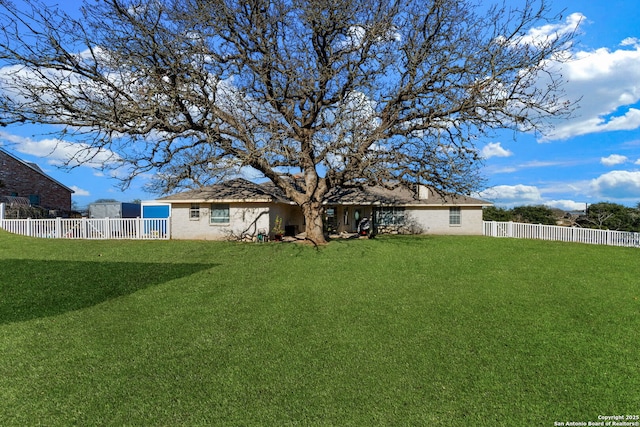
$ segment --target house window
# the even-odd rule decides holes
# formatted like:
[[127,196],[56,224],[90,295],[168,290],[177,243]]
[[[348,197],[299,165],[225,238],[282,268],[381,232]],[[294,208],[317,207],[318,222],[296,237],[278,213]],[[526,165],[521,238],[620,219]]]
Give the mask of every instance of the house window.
[[190,208],[189,215],[190,220],[199,220],[200,216],[200,205],[198,204],[193,203]]
[[213,224],[229,223],[229,204],[212,204],[210,214],[210,223]]
[[449,224],[452,225],[461,225],[461,208],[459,207],[451,207],[449,210]]
[[377,225],[382,226],[395,226],[404,225],[405,221],[405,211],[404,207],[383,207],[376,210],[375,221]]
[[40,197],[41,196],[32,194],[33,195],[29,195],[29,201],[32,206],[39,206],[40,204]]

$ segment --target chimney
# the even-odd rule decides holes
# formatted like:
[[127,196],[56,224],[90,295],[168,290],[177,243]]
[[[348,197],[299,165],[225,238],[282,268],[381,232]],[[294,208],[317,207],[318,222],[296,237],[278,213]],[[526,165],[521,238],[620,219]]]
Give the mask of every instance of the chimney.
[[420,200],[427,200],[429,197],[429,190],[427,186],[418,183],[417,188],[417,198]]

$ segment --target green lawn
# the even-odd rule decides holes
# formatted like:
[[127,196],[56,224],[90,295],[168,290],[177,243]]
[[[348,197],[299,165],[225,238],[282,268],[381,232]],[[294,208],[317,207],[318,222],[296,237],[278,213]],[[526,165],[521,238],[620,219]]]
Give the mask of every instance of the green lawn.
[[0,231],[0,426],[197,425],[283,426],[288,425],[553,426],[555,422],[598,421],[598,415],[639,414],[640,408],[640,249],[477,237],[382,237],[372,240],[335,241],[318,250],[305,245],[162,241],[71,241],[26,239]]

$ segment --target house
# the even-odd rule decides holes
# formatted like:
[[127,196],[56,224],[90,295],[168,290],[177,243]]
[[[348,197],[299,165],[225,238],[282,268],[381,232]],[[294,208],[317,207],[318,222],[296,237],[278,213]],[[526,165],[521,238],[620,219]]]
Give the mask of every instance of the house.
[[32,206],[37,206],[47,209],[67,212],[71,211],[71,195],[74,191],[44,173],[36,164],[23,161],[6,151],[0,148],[0,197],[22,198],[27,199]]
[[[417,186],[416,191],[406,188],[387,189],[380,187],[350,188],[335,188],[326,196],[324,218],[325,227],[329,233],[355,233],[360,221],[365,218],[370,218],[377,233],[436,234],[482,235],[482,208],[492,203],[465,196],[450,196],[442,197],[426,186]],[[304,230],[304,218],[300,208],[285,197],[282,191],[270,183],[257,184],[243,179],[236,179],[207,187],[171,195],[157,200],[171,205],[171,219],[172,239],[208,239],[215,240],[253,237],[263,234],[271,234],[277,217],[281,219],[285,234],[292,236]]]
[[269,234],[277,217],[284,218],[287,224],[303,224],[302,214],[295,204],[291,203],[275,186],[268,184],[258,184],[242,179],[236,179],[199,189],[184,192],[158,199],[158,202],[170,203],[171,233],[173,239],[194,239],[217,240],[240,238],[247,235]]

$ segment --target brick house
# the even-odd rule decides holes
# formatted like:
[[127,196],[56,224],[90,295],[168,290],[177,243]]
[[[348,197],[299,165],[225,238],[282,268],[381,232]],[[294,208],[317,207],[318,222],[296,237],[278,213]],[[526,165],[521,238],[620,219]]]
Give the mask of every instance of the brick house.
[[39,206],[46,209],[55,210],[59,210],[67,212],[71,211],[71,198],[72,190],[44,173],[36,164],[23,161],[15,156],[0,148],[0,197],[4,196],[13,197],[20,197],[28,199],[32,206]]

